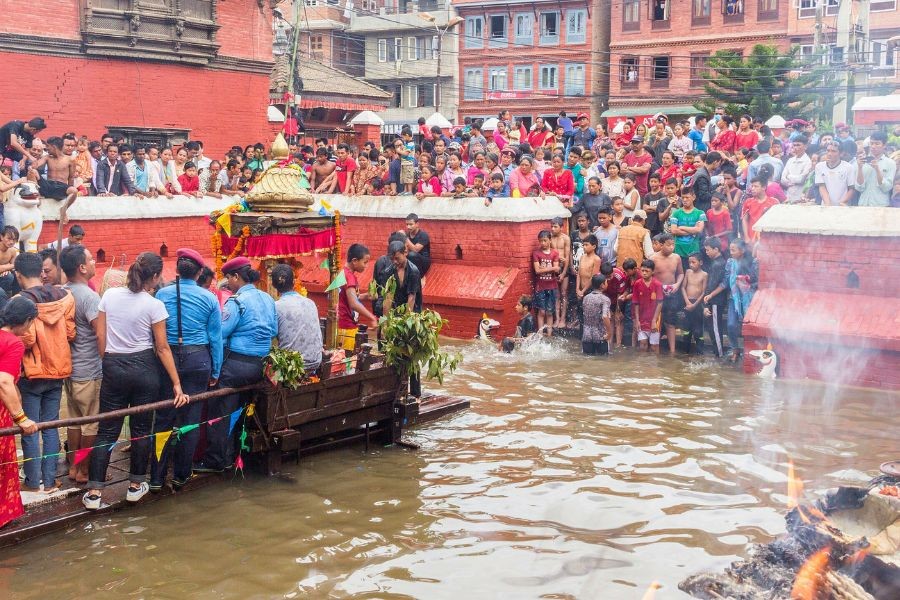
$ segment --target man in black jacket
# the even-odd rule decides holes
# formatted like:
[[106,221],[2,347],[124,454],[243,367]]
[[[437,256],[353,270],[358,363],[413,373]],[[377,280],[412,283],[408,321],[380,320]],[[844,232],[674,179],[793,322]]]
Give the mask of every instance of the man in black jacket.
[[713,171],[718,168],[722,161],[722,157],[717,151],[712,151],[707,154],[704,162],[704,166],[697,169],[692,178],[691,186],[694,190],[696,199],[695,203],[695,207],[701,210],[705,213],[711,206],[711,200],[714,189],[711,180],[711,176]]
[[137,190],[123,162],[119,160],[118,145],[112,142],[107,148],[105,157],[97,162],[96,187],[97,195],[107,197],[121,195],[129,195],[144,196],[141,192]]

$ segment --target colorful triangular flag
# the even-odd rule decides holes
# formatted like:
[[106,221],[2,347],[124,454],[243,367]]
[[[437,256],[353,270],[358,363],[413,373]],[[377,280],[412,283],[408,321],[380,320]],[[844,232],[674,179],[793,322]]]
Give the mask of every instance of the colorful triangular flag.
[[326,256],[324,260],[320,263],[319,268],[327,270],[330,270],[330,257]]
[[226,235],[231,236],[231,212],[224,212],[215,222],[220,225],[226,234]]
[[200,424],[190,424],[177,428],[176,432],[179,439],[186,434],[194,430],[199,428]]
[[325,290],[326,293],[337,289],[344,286],[347,283],[345,271],[342,269],[333,280]]
[[230,414],[230,420],[228,433],[230,437],[243,409],[239,409]]
[[168,440],[172,433],[172,430],[163,432],[159,432],[155,434],[155,451],[156,457],[158,461],[161,459],[161,455],[166,444]]

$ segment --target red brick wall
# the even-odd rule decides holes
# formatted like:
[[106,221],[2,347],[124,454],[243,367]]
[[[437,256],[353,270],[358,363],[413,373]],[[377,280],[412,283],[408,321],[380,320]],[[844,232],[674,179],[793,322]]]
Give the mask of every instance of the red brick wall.
[[63,2],[34,2],[30,0],[0,0],[0,12],[4,17],[0,26],[3,32],[52,37],[58,39],[80,39],[80,17],[79,6],[80,2],[76,0]]
[[220,27],[216,34],[216,40],[220,45],[219,54],[223,56],[247,58],[258,60],[272,60],[272,14],[269,1],[261,5],[255,0],[218,0],[217,5],[217,20]]
[[[779,233],[765,233],[762,237],[758,255],[760,267],[759,288],[771,287],[879,296],[896,296],[896,286],[890,284],[900,279],[900,245],[882,237],[814,236]],[[859,288],[854,289],[847,286],[847,276],[853,270],[859,278]]]
[[0,77],[0,123],[14,118],[27,119],[37,115],[45,117],[49,126],[44,137],[71,131],[96,139],[109,126],[173,127],[191,129],[190,138],[204,140],[207,156],[220,156],[234,144],[243,145],[270,138],[266,113],[269,83],[268,75],[230,72],[151,62],[45,56],[0,52],[0,71],[11,73],[20,72],[23,64],[37,76],[29,78],[24,89],[22,80],[14,77]]
[[[85,244],[96,256],[102,248],[108,262],[114,257],[118,260],[121,254],[125,254],[128,261],[132,261],[140,252],[149,251],[159,253],[163,244],[167,246],[169,257],[174,257],[177,249],[181,247],[191,247],[207,257],[212,257],[211,240],[212,230],[206,217],[187,217],[185,218],[159,218],[145,221],[127,220],[72,220],[69,225],[80,224],[85,228]],[[57,222],[45,221],[38,244],[43,245],[55,240],[57,236]]]

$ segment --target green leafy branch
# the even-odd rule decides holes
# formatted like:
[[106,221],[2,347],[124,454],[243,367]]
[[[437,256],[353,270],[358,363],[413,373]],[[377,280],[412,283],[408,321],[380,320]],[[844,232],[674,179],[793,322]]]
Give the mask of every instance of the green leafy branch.
[[306,379],[306,372],[302,355],[298,352],[283,348],[273,348],[264,361],[266,375],[274,385],[280,384],[291,389],[297,389]]
[[424,366],[427,379],[436,379],[441,385],[445,375],[453,372],[461,362],[462,356],[458,353],[450,354],[440,351],[438,337],[440,332],[447,323],[435,310],[425,309],[419,313],[409,311],[407,304],[402,304],[380,319],[379,326],[383,336],[385,361],[407,375],[421,375]]

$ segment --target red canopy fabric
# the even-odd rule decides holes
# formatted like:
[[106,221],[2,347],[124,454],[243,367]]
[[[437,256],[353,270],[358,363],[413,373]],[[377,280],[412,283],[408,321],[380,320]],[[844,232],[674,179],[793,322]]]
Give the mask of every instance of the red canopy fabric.
[[[296,234],[274,234],[259,236],[252,236],[247,239],[243,255],[254,260],[284,258],[299,255],[310,254],[316,251],[331,249],[335,242],[335,232],[332,227],[321,231],[303,230]],[[239,240],[239,236],[223,236],[221,242],[221,253],[226,256],[230,255]]]

